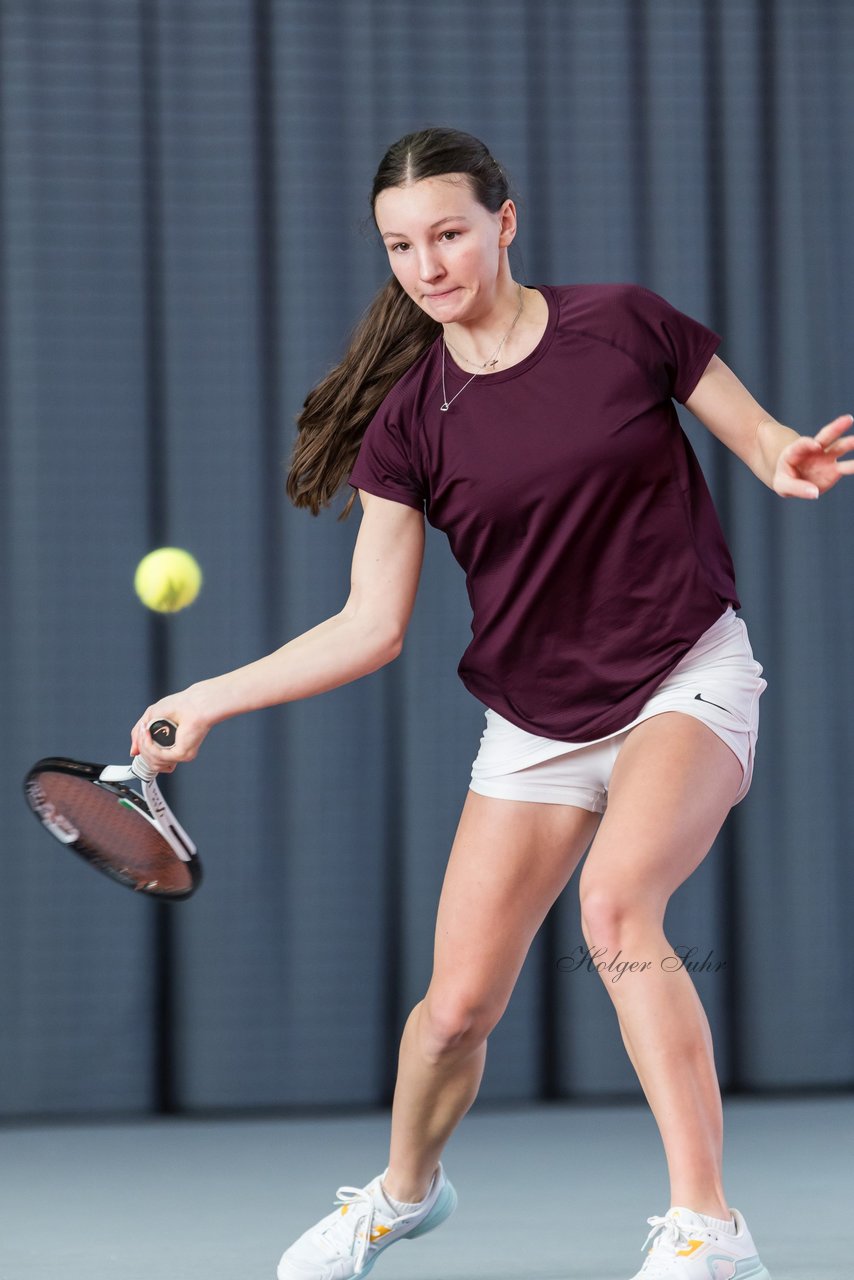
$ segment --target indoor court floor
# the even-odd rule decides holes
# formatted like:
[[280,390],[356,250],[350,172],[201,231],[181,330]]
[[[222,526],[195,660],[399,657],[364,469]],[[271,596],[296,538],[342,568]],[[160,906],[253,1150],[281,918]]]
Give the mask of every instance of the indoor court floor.
[[[332,1208],[338,1186],[365,1184],[388,1163],[389,1116],[384,1112],[291,1118],[194,1119],[7,1124],[0,1129],[0,1280],[275,1280],[277,1260],[287,1245]],[[644,1104],[474,1106],[445,1147],[443,1162],[460,1198],[456,1213],[440,1228],[414,1241],[400,1241],[378,1259],[370,1280],[628,1280],[641,1265],[648,1218],[669,1208],[664,1160],[653,1119]],[[725,1175],[729,1202],[742,1210],[773,1280],[851,1280],[854,1236],[854,1096],[842,1094],[791,1099],[725,1100]]]

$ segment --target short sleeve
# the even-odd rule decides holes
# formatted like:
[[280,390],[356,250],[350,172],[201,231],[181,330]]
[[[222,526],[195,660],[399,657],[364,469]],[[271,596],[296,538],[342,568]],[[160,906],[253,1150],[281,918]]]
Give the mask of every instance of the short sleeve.
[[723,338],[715,331],[676,308],[660,295],[640,285],[630,285],[623,288],[623,298],[630,323],[630,332],[626,335],[636,359],[649,370],[665,398],[672,398],[681,404],[690,397],[707,365]]
[[387,397],[366,428],[355,463],[348,478],[348,484],[355,488],[423,510],[425,501],[423,487],[412,464],[401,427]]

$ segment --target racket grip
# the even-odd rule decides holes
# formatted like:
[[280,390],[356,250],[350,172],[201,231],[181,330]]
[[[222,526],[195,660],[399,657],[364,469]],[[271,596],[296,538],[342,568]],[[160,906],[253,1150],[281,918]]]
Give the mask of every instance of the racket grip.
[[[178,726],[172,721],[152,721],[149,725],[149,737],[160,746],[175,746],[175,734],[178,730]],[[144,782],[150,782],[157,777],[157,769],[150,769],[140,755],[134,755],[131,761],[131,770]]]
[[162,747],[170,747],[175,744],[176,738],[177,725],[172,721],[165,719],[159,719],[152,722],[148,727],[149,734],[155,743]]
[[[174,722],[164,719],[159,719],[152,722],[148,727],[149,734],[158,745],[165,747],[175,745],[177,726]],[[143,781],[150,782],[157,776],[157,770],[151,770],[140,755],[134,757],[130,766],[133,773]]]
[[157,776],[157,771],[150,769],[141,756],[134,756],[130,765],[130,771],[144,782],[152,782]]

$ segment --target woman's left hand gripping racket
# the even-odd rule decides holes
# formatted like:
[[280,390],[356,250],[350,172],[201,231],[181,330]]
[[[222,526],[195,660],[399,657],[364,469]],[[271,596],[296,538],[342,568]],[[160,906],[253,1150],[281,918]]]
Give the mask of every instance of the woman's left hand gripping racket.
[[[196,847],[179,823],[161,794],[156,777],[140,755],[128,765],[103,765],[56,757],[42,758],[31,768],[23,783],[28,805],[49,832],[64,845],[71,848],[99,870],[136,891],[163,898],[180,899],[190,896],[201,881],[201,867]],[[174,745],[177,726],[168,720],[155,720],[148,728],[162,746]],[[142,785],[142,796],[126,783],[138,779]]]

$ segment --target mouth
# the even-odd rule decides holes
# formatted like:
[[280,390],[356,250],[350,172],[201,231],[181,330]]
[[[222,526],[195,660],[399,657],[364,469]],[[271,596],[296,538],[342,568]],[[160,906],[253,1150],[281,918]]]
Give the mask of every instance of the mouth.
[[455,292],[457,287],[455,287],[449,290],[424,295],[426,298],[437,299],[449,296],[454,292]]

